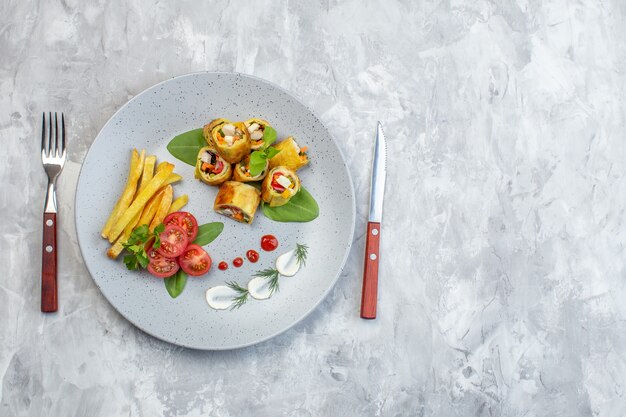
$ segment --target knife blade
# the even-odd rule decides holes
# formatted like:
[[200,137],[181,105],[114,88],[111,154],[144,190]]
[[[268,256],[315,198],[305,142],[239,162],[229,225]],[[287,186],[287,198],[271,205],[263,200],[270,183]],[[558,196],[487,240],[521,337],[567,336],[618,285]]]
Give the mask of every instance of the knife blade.
[[366,240],[362,294],[361,307],[361,318],[368,319],[376,319],[377,305],[378,279],[379,256],[380,258],[379,248],[385,186],[386,174],[386,142],[381,122],[377,122],[376,137],[372,167],[369,214],[367,227]]

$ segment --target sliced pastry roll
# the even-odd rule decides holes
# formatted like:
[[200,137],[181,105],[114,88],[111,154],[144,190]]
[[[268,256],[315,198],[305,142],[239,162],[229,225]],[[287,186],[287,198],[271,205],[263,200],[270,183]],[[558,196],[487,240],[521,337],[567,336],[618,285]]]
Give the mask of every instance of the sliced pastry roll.
[[234,180],[242,182],[247,182],[260,181],[264,179],[269,169],[269,161],[265,159],[265,165],[262,171],[258,175],[252,176],[250,169],[250,154],[243,159],[243,160],[236,164],[234,168],[233,173]]
[[219,185],[230,179],[232,174],[232,166],[227,162],[218,154],[214,148],[208,146],[200,149],[198,156],[194,176],[203,182],[210,185]]
[[274,157],[270,159],[270,169],[271,169],[277,166],[284,166],[294,171],[299,169],[309,163],[307,152],[307,147],[299,147],[293,138],[293,137],[289,137],[275,145],[274,148],[280,151]]
[[254,218],[254,216],[260,202],[260,192],[254,187],[244,183],[233,181],[227,181],[221,185],[216,197],[214,205],[214,210],[218,213],[234,219],[240,222],[251,224]]
[[211,137],[216,150],[228,163],[237,163],[250,153],[250,138],[247,129],[243,122],[229,122],[214,126],[211,132]]
[[300,180],[294,171],[285,166],[277,166],[270,170],[263,182],[261,188],[263,201],[273,207],[285,205],[293,196],[299,192],[300,188]]
[[203,136],[208,145],[214,147],[213,139],[212,138],[211,133],[213,129],[214,128],[221,125],[231,122],[227,119],[223,118],[217,118],[219,119],[215,119],[208,124],[203,127]]
[[253,151],[261,148],[264,143],[263,138],[264,132],[266,127],[271,125],[266,121],[259,118],[251,118],[244,123],[247,129],[250,136],[251,144],[251,148]]

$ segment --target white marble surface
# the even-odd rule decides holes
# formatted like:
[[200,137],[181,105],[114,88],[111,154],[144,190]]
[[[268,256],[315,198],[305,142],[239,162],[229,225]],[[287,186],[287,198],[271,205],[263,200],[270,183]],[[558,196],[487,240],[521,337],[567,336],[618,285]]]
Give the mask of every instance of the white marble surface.
[[[622,1],[546,1],[516,0],[252,2],[28,1],[6,0],[0,4],[0,162],[2,229],[0,244],[0,374],[2,378],[0,416],[485,416],[626,416],[626,291],[624,283],[626,129],[625,118],[626,8]],[[74,190],[80,165],[97,132],[119,106],[146,87],[173,76],[199,70],[238,71],[264,77],[294,92],[314,109],[333,132],[348,159],[357,192],[358,223],[352,252],[340,281],[325,302],[305,321],[270,342],[231,352],[197,352],[174,347],[143,334],[119,316],[99,293],[82,263],[73,222]],[[41,217],[45,179],[38,155],[39,112],[51,109],[66,111],[72,121],[69,161],[59,181],[60,225],[60,311],[52,316],[39,313]],[[384,121],[389,139],[390,162],[381,260],[380,313],[376,322],[358,318],[372,135],[375,119]]]

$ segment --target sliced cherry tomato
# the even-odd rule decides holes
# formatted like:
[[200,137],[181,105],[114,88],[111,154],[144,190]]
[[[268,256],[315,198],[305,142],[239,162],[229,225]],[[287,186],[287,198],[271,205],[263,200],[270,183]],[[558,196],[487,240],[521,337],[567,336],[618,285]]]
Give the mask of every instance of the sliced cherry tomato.
[[191,213],[182,211],[178,211],[170,214],[165,217],[164,222],[164,226],[172,225],[180,227],[185,230],[189,243],[193,242],[198,232],[198,226],[197,222],[195,218]]
[[149,249],[146,249],[147,255],[149,259],[149,264],[147,268],[148,272],[154,276],[158,277],[163,278],[169,277],[175,274],[179,269],[179,265],[176,259],[170,258],[165,257],[162,255],[150,245]]
[[169,258],[175,258],[183,253],[188,244],[187,232],[181,227],[173,225],[168,225],[165,229],[159,236],[161,241],[160,246],[157,250],[158,253]]
[[206,274],[210,269],[212,264],[212,260],[206,251],[201,247],[195,244],[189,244],[178,260],[178,262],[183,270],[183,271],[192,276],[198,276]]

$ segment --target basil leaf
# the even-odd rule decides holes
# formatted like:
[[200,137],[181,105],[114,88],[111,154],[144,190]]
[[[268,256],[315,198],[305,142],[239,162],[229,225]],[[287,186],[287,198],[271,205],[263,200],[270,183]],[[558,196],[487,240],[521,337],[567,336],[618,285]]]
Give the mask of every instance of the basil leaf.
[[185,287],[187,280],[187,274],[181,269],[179,269],[176,274],[175,274],[170,277],[164,279],[165,286],[169,294],[173,298],[178,297],[183,291]]
[[193,243],[202,246],[206,245],[212,242],[223,230],[224,224],[220,222],[213,222],[201,225],[200,225],[198,229],[198,233]]
[[181,134],[175,137],[168,143],[167,148],[172,156],[192,166],[196,166],[197,157],[200,149],[204,146],[206,146],[206,142],[203,135],[203,129],[199,128]]
[[300,191],[285,205],[278,207],[271,207],[263,202],[262,206],[262,210],[265,216],[275,221],[284,222],[308,222],[313,220],[319,216],[319,206],[311,194],[303,187],[301,187]]
[[276,131],[270,126],[266,126],[264,129],[263,135],[263,139],[264,143],[263,148],[264,149],[268,148],[270,145],[276,141],[277,135]]
[[262,172],[265,167],[266,163],[266,156],[264,152],[256,151],[251,153],[249,167],[250,175],[254,177],[258,175]]
[[267,159],[270,159],[277,155],[281,151],[273,147],[271,147],[267,149],[266,152]]

